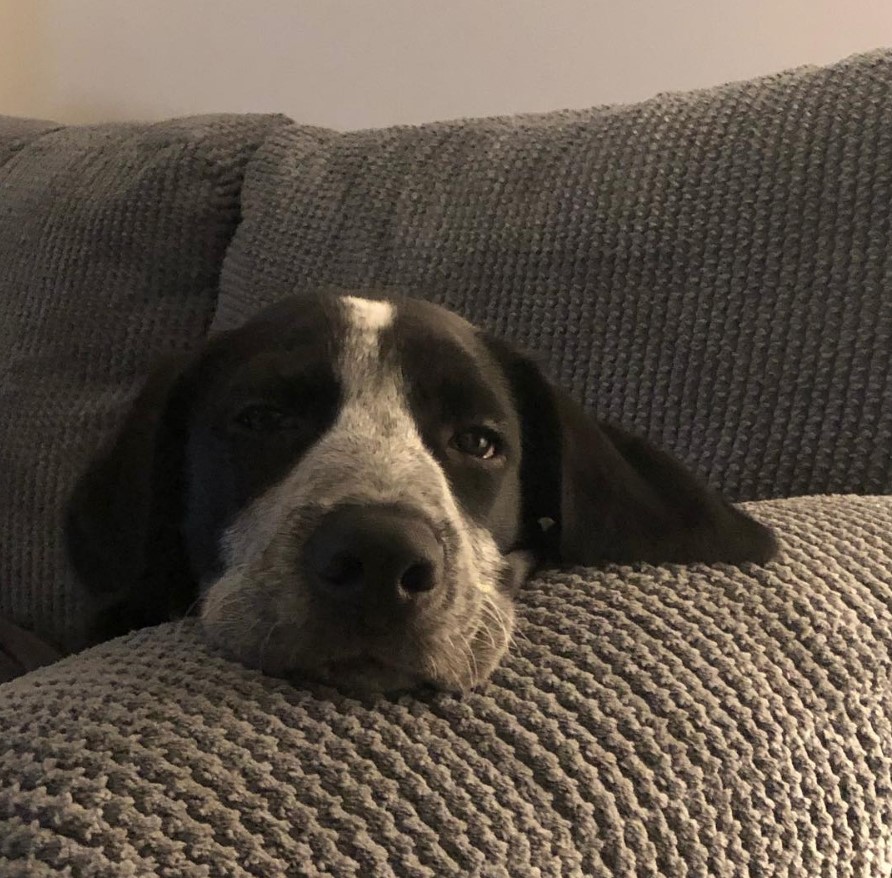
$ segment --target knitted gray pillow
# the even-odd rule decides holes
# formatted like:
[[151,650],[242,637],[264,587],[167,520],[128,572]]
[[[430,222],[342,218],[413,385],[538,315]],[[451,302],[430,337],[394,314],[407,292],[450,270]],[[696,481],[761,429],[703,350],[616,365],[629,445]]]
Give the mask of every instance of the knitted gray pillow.
[[699,92],[664,95],[638,105],[365,131],[340,135],[283,127],[260,149],[245,178],[245,218],[226,257],[217,327],[235,324],[265,302],[320,284],[360,289],[382,287],[431,298],[541,354],[553,376],[592,411],[649,435],[737,500],[817,492],[892,492],[892,150],[892,52],[882,52],[821,69],[810,68]]
[[4,877],[161,875],[182,878],[245,876],[603,876],[884,876],[892,854],[892,498],[888,497],[815,497],[752,504],[748,510],[779,529],[781,557],[767,566],[621,567],[547,574],[522,590],[516,645],[489,685],[463,697],[441,694],[364,701],[263,677],[221,659],[206,648],[190,622],[138,632],[0,687],[0,872]]
[[283,122],[281,117],[197,117],[153,125],[117,125],[71,128],[13,119],[0,119],[0,498],[0,613],[62,646],[76,645],[82,634],[84,615],[79,589],[74,588],[61,545],[61,511],[75,478],[101,441],[118,425],[129,400],[155,358],[164,352],[192,347],[204,336],[213,314],[222,257],[239,217],[239,191],[246,161],[270,130]]

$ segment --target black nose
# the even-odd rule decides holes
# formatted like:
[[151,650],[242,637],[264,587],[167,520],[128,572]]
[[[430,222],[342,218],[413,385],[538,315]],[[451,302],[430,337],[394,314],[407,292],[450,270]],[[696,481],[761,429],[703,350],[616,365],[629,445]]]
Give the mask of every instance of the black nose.
[[386,506],[343,506],[325,515],[307,541],[304,550],[305,565],[312,585],[321,596],[348,605],[377,607],[395,602],[405,604],[437,587],[442,577],[443,550],[433,531],[423,520],[397,508]]

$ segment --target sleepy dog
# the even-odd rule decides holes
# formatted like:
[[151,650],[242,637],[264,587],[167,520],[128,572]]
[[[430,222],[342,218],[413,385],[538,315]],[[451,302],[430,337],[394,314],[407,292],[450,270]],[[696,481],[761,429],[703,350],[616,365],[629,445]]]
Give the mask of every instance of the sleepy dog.
[[459,691],[485,681],[507,649],[514,621],[513,597],[534,564],[588,565],[609,562],[766,562],[776,550],[771,532],[708,489],[673,458],[618,427],[598,423],[546,380],[533,361],[443,308],[421,300],[319,295],[282,300],[239,329],[213,337],[197,354],[167,362],[150,377],[111,446],[91,465],[74,491],[66,523],[69,553],[79,578],[101,603],[94,640],[177,617],[198,606],[206,636],[232,658],[275,675],[306,674],[337,683],[390,690],[425,683]]

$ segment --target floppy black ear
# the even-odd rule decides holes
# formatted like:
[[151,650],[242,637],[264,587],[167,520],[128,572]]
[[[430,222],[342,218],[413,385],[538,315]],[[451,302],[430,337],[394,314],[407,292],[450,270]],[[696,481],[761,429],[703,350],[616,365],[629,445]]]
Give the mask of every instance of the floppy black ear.
[[80,582],[96,599],[98,614],[91,639],[99,639],[166,620],[181,604],[189,605],[191,590],[180,535],[185,428],[185,406],[180,380],[188,360],[184,357],[172,357],[154,371],[132,405],[120,431],[90,464],[73,491],[66,514],[65,533],[68,554]]
[[[508,376],[521,415],[523,506],[526,537],[543,556],[567,564],[596,564],[600,562],[767,562],[778,548],[771,531],[730,504],[669,454],[618,426],[600,423],[588,415],[566,393],[550,385],[534,362],[500,343],[490,343]],[[554,526],[538,537],[536,524],[543,519],[554,522]]]

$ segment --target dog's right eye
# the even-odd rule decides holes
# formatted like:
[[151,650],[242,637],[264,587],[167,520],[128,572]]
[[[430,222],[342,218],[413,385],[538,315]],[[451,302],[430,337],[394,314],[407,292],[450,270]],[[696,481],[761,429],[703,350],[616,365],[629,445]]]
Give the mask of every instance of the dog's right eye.
[[499,452],[499,437],[493,430],[483,427],[475,427],[461,431],[454,436],[451,445],[465,455],[482,460],[489,460],[497,456]]
[[237,425],[245,429],[256,432],[272,432],[292,428],[294,424],[294,417],[283,411],[272,406],[262,405],[251,405],[239,412],[234,420]]

